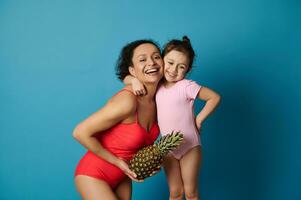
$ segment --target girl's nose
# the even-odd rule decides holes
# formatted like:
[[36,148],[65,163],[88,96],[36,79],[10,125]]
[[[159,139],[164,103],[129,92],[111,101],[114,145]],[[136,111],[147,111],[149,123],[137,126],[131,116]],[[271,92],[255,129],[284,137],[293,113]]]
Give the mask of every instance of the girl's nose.
[[171,66],[170,69],[171,72],[176,73],[177,71],[177,67],[175,66]]

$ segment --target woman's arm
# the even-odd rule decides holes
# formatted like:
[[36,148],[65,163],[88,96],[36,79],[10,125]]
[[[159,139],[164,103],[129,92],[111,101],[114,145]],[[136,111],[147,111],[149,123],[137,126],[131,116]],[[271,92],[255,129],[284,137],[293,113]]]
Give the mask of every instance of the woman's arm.
[[133,76],[129,75],[128,75],[124,78],[123,83],[127,85],[132,85],[132,87],[134,94],[138,96],[141,95],[142,95],[142,96],[146,94],[146,90],[144,86],[138,79]]
[[198,130],[200,130],[202,123],[215,109],[219,103],[221,98],[219,94],[208,88],[204,87],[202,87],[199,92],[198,94],[198,98],[202,100],[206,101],[206,103],[202,110],[200,111],[196,117],[196,123]]
[[118,94],[108,101],[106,105],[98,111],[90,116],[82,122],[76,126],[73,132],[74,138],[82,144],[86,148],[95,154],[120,168],[127,173],[135,177],[135,174],[131,174],[124,161],[114,155],[105,149],[93,135],[98,132],[104,131],[110,128],[116,124],[126,119],[135,113],[136,109],[136,97],[129,93],[125,91]]

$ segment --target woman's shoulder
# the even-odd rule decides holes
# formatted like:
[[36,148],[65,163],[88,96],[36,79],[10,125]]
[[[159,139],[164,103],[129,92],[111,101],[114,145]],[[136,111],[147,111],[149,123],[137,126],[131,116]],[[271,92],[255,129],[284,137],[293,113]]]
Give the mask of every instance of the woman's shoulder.
[[125,87],[118,91],[109,101],[109,103],[115,104],[117,106],[123,109],[136,110],[137,104],[137,98],[132,90],[130,86],[125,86]]
[[127,85],[124,87],[116,93],[116,95],[121,94],[119,93],[126,94],[126,96],[135,97],[136,100],[136,95],[135,95],[131,85]]

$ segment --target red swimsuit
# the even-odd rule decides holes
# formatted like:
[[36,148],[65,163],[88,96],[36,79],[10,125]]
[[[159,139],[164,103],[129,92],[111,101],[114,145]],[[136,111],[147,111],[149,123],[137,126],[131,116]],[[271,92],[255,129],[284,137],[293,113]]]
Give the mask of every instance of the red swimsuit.
[[[148,132],[139,124],[137,112],[136,113],[136,122],[127,124],[120,123],[103,132],[100,133],[95,136],[99,141],[102,145],[102,146],[115,155],[125,160],[130,160],[134,155],[137,151],[146,146],[153,144],[159,134],[159,128],[156,122]],[[75,171],[75,175],[84,175],[89,176],[106,181],[113,189],[127,176],[121,171],[121,169],[114,165],[101,158],[93,153],[88,151],[80,161]]]

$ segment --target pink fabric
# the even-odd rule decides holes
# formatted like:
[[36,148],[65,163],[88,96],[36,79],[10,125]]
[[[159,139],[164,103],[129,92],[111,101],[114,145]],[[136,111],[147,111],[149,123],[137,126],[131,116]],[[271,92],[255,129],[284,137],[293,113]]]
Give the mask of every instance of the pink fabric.
[[184,141],[179,148],[173,151],[172,154],[176,159],[180,159],[184,154],[192,148],[196,146],[200,145],[200,140],[198,131],[195,124],[194,106],[193,108],[194,101],[197,96],[201,86],[195,82],[187,79],[182,79],[184,80],[179,81],[169,88],[165,88],[162,84],[159,88],[156,95],[156,99],[158,118],[158,122],[161,134],[161,135],[165,135],[170,133],[173,131],[181,131],[184,135]]

